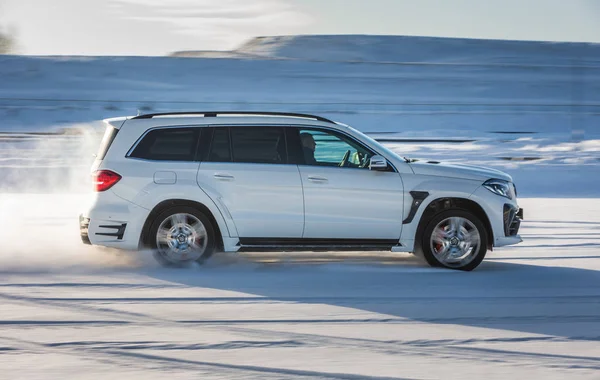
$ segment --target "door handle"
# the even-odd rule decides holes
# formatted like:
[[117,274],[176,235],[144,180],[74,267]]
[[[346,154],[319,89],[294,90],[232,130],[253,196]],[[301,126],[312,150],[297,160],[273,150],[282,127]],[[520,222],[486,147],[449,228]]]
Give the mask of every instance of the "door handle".
[[215,175],[214,173],[214,178],[218,180],[229,181],[234,180],[234,176],[227,174],[216,173]]
[[324,183],[328,182],[328,179],[324,177],[316,176],[308,176],[308,180],[312,182],[320,183]]

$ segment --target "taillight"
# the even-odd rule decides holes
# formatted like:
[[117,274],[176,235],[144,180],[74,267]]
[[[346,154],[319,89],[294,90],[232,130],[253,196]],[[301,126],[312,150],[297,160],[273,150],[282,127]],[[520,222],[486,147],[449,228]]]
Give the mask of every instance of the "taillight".
[[102,192],[108,190],[113,186],[122,178],[121,175],[109,170],[100,170],[93,173],[93,178],[94,190],[98,192]]

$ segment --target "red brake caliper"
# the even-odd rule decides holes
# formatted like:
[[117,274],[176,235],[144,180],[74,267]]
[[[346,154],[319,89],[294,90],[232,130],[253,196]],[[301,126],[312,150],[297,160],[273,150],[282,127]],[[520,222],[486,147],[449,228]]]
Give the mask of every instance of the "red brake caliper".
[[[440,252],[440,251],[442,248],[442,244],[438,242],[436,242],[435,246],[436,252]],[[437,234],[437,229],[436,232]]]

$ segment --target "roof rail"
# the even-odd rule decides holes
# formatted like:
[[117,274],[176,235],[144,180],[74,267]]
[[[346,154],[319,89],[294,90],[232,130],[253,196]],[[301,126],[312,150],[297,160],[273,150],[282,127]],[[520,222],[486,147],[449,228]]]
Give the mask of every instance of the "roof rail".
[[264,116],[282,116],[312,119],[319,121],[331,123],[335,123],[335,122],[324,117],[307,114],[299,113],[277,112],[261,112],[251,111],[247,112],[241,111],[222,111],[200,112],[195,111],[191,112],[179,112],[157,113],[140,115],[132,118],[133,119],[150,119],[161,116],[172,116],[195,115],[201,115],[205,117],[216,117],[220,115],[241,115]]

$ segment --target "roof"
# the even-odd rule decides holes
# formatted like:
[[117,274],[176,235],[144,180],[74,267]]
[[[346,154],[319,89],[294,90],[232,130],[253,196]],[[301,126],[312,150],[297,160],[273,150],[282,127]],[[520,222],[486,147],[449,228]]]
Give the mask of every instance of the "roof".
[[189,112],[181,112],[159,113],[139,115],[132,119],[150,119],[158,117],[196,116],[205,117],[232,116],[269,116],[301,118],[312,119],[332,123],[334,122],[323,117],[309,114],[284,112],[272,112],[242,111],[195,111]]
[[313,115],[296,113],[270,112],[258,112],[254,111],[246,112],[229,111],[219,112],[195,112],[184,112],[162,113],[113,118],[104,120],[107,123],[118,129],[128,120],[128,125],[135,121],[136,125],[147,127],[174,125],[225,125],[248,124],[261,124],[270,125],[274,124],[289,125],[328,125],[339,124],[323,117]]

